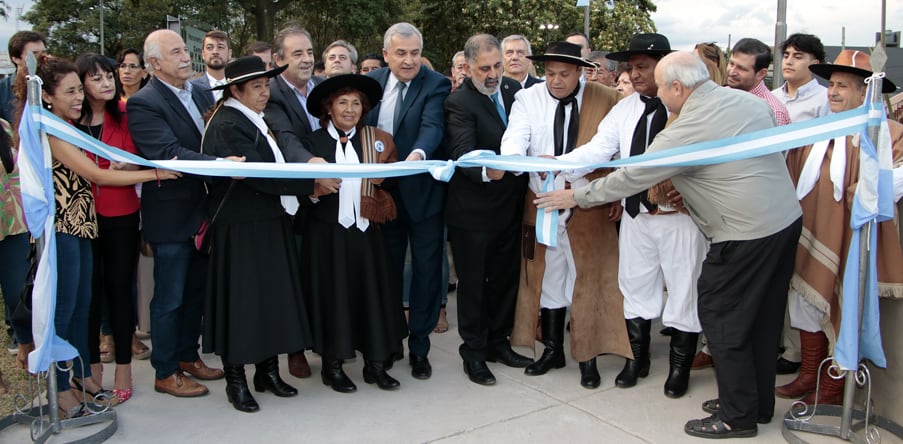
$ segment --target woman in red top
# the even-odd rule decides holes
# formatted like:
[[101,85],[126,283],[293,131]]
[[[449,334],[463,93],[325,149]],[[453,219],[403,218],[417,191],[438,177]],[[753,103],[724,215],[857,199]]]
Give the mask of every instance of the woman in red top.
[[[100,362],[99,337],[101,312],[108,309],[115,347],[116,370],[113,390],[120,403],[130,398],[132,392],[131,379],[132,337],[134,330],[134,296],[139,245],[139,214],[140,202],[135,186],[105,186],[93,184],[92,191],[95,199],[99,236],[93,241],[94,264],[94,286],[89,325],[89,347],[92,372],[98,385],[102,385],[102,366]],[[133,153],[138,153],[128,131],[124,102],[119,102],[115,81],[115,69],[107,57],[96,54],[83,54],[75,62],[85,91],[81,115],[75,126],[103,143]],[[113,163],[106,159],[88,154],[101,169],[137,169],[137,165]]]

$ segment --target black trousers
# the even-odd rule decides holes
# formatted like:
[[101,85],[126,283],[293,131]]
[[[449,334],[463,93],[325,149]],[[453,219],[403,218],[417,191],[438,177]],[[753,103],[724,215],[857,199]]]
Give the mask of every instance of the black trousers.
[[758,416],[772,417],[774,413],[774,399],[776,352],[780,339],[789,282],[793,272],[796,252],[802,226],[801,218],[775,234],[760,239],[713,243],[706,257],[698,283],[698,313],[716,368],[716,377],[720,407],[718,414],[721,420],[733,427],[745,428],[754,427]]
[[103,304],[108,305],[115,348],[115,359],[117,364],[130,364],[132,356],[131,346],[133,334],[135,330],[135,301],[134,292],[136,284],[137,265],[140,245],[139,212],[115,217],[98,216],[99,237],[93,241],[94,274],[93,279],[93,294],[89,318],[89,332],[88,337],[90,360],[91,364],[100,362],[99,343],[99,335],[102,316]]
[[488,347],[507,346],[512,328],[519,281],[519,265],[520,226],[518,221],[502,230],[488,231],[479,231],[454,227],[448,227],[458,279],[457,296],[458,330],[463,342],[459,349],[462,359],[469,361],[485,361]]

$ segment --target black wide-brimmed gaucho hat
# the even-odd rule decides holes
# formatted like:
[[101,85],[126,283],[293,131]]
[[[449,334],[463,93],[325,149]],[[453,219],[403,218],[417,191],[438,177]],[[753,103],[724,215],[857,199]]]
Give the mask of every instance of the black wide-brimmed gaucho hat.
[[673,52],[671,48],[668,40],[665,36],[655,33],[642,33],[636,34],[632,37],[627,50],[612,53],[605,56],[609,59],[620,62],[627,62],[632,55],[646,54],[660,57]]
[[224,68],[226,83],[209,89],[214,90],[226,89],[228,86],[243,83],[257,78],[264,77],[271,78],[283,72],[289,65],[284,65],[268,71],[265,62],[257,56],[245,56],[236,59],[228,63]]
[[526,57],[534,61],[545,62],[554,61],[571,64],[583,67],[592,68],[596,67],[595,64],[581,57],[581,46],[567,42],[550,42],[547,48],[545,54],[539,55],[531,55]]
[[344,74],[333,77],[327,79],[315,86],[308,96],[307,105],[308,112],[313,116],[319,118],[323,116],[326,112],[322,107],[322,101],[334,92],[347,87],[360,91],[367,97],[371,108],[377,105],[382,98],[383,90],[378,81],[368,76],[356,74]]

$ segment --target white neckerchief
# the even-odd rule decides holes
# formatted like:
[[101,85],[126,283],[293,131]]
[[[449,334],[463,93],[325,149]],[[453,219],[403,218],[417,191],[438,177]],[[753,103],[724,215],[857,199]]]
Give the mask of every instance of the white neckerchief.
[[[286,163],[282,153],[277,143],[271,136],[268,128],[263,118],[263,113],[256,113],[233,97],[226,100],[223,105],[239,110],[244,116],[250,120],[265,137],[273,153],[276,163]],[[282,195],[280,198],[281,203],[287,213],[291,215],[295,215],[299,207],[299,203],[297,197],[292,195]]]
[[[363,232],[369,227],[369,220],[361,216],[361,178],[343,178],[339,190],[339,202],[338,223],[347,228],[356,223],[357,228]],[[332,121],[330,121],[327,127],[328,134],[336,140],[335,157],[337,164],[359,164],[360,162],[351,140],[356,133],[356,128],[352,128],[346,135],[348,141],[346,149],[342,146],[339,135]]]
[[[801,172],[797,188],[797,196],[800,201],[814,188],[819,178],[821,166],[827,153],[828,146],[832,139],[815,143],[807,157]],[[846,162],[846,136],[833,139],[834,145],[829,167],[830,178],[833,185],[833,199],[838,202],[843,198],[843,190]]]

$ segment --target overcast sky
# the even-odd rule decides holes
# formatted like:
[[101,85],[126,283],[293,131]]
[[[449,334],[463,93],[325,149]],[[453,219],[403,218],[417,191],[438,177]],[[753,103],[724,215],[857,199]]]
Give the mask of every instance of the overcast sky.
[[[691,49],[696,43],[714,41],[725,47],[730,34],[732,43],[743,37],[754,37],[772,45],[774,38],[777,1],[761,0],[653,0],[658,9],[653,18],[659,31],[668,37],[675,49]],[[870,46],[874,44],[874,34],[880,27],[881,0],[787,0],[787,25],[788,35],[795,32],[804,32],[818,35],[826,45],[840,45],[842,40],[842,27],[846,26],[846,45],[851,46]],[[33,2],[28,0],[5,0],[10,9],[7,21],[0,20],[0,48],[6,49],[9,37],[16,31],[16,7],[23,6],[27,12]],[[903,0],[887,0],[887,28],[896,31],[903,30]],[[27,29],[28,23],[19,22],[20,29]]]
[[[675,49],[692,49],[696,43],[716,41],[722,47],[727,46],[729,35],[731,44],[744,37],[753,37],[770,44],[774,43],[777,0],[752,1],[748,0],[725,1],[721,0],[654,0],[658,10],[652,16],[659,32],[667,36]],[[787,0],[786,22],[788,35],[797,32],[816,34],[827,46],[840,46],[843,39],[842,27],[846,27],[846,46],[873,46],[875,33],[880,29],[881,0]],[[887,28],[896,31],[903,31],[903,0],[887,0]]]

